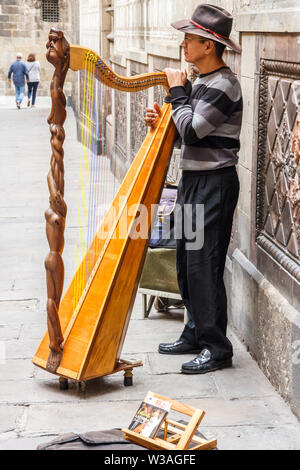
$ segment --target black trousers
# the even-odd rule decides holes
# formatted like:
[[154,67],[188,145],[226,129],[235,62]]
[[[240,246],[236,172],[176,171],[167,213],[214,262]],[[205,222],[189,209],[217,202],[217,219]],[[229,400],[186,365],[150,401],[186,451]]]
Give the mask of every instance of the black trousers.
[[[218,170],[202,172],[184,171],[178,190],[178,205],[182,211],[183,205],[191,205],[193,229],[203,230],[196,219],[196,205],[204,205],[204,243],[202,248],[194,250],[188,249],[186,244],[189,240],[185,236],[183,227],[183,237],[177,240],[177,268],[178,282],[183,301],[189,313],[190,321],[185,327],[181,337],[183,341],[201,349],[205,348],[209,349],[214,359],[219,360],[231,358],[233,354],[232,345],[226,336],[227,324],[227,297],[223,278],[227,252],[231,237],[233,217],[239,194],[239,181],[235,166]],[[183,215],[183,224],[187,216]]]
[[30,100],[31,99],[31,95],[32,93],[32,105],[36,104],[35,103],[37,90],[39,83],[40,82],[28,82],[28,100]]

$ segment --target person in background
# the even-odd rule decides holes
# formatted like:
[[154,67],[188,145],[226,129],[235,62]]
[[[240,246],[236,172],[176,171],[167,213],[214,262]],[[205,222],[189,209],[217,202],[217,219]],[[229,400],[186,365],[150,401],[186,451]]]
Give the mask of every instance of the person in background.
[[16,104],[18,109],[20,109],[21,105],[25,92],[25,76],[27,81],[29,80],[29,74],[27,68],[25,64],[22,60],[22,54],[19,52],[16,57],[16,61],[12,63],[9,69],[8,78],[10,85],[12,81],[11,77],[13,74],[13,82],[15,87],[16,97]]
[[[40,64],[37,60],[36,62],[36,58],[35,54],[31,53],[28,56],[26,65],[29,73],[28,92],[28,101],[27,106],[35,107],[36,96],[37,90],[40,80]],[[31,99],[31,95],[32,97],[32,102]]]

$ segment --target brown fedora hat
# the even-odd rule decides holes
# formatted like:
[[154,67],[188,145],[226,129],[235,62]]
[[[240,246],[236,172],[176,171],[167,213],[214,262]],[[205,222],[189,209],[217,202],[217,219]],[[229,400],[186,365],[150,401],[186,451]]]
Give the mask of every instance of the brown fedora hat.
[[232,28],[233,18],[231,14],[223,8],[208,4],[201,4],[195,10],[190,20],[182,20],[171,23],[171,26],[180,31],[186,33],[194,34],[220,43],[232,49],[237,53],[241,53],[241,49],[240,45],[233,41],[230,36]]

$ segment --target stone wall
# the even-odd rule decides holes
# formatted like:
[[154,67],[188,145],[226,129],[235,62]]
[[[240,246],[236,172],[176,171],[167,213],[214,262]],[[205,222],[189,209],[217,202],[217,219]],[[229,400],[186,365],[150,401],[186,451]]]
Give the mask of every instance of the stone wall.
[[[47,61],[45,57],[47,39],[50,28],[54,26],[63,30],[67,39],[72,43],[71,22],[71,3],[67,0],[59,0],[60,21],[55,23],[46,22],[41,19],[41,6],[42,1],[34,0],[0,0],[0,46],[1,50],[0,63],[0,94],[10,95],[14,94],[14,88],[9,86],[7,79],[7,73],[10,65],[16,58],[17,52],[21,52],[25,61],[29,53],[34,52],[41,65],[41,80],[38,92],[41,95],[49,95],[49,85],[53,72],[53,68]],[[66,93],[69,94],[71,90],[71,82],[69,76],[66,81]]]

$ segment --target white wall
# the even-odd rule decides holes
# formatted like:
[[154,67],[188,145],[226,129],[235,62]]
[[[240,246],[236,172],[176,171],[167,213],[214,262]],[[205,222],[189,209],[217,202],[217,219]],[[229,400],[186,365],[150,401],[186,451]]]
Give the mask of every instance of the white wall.
[[80,45],[91,49],[98,53],[100,44],[100,0],[80,0]]

